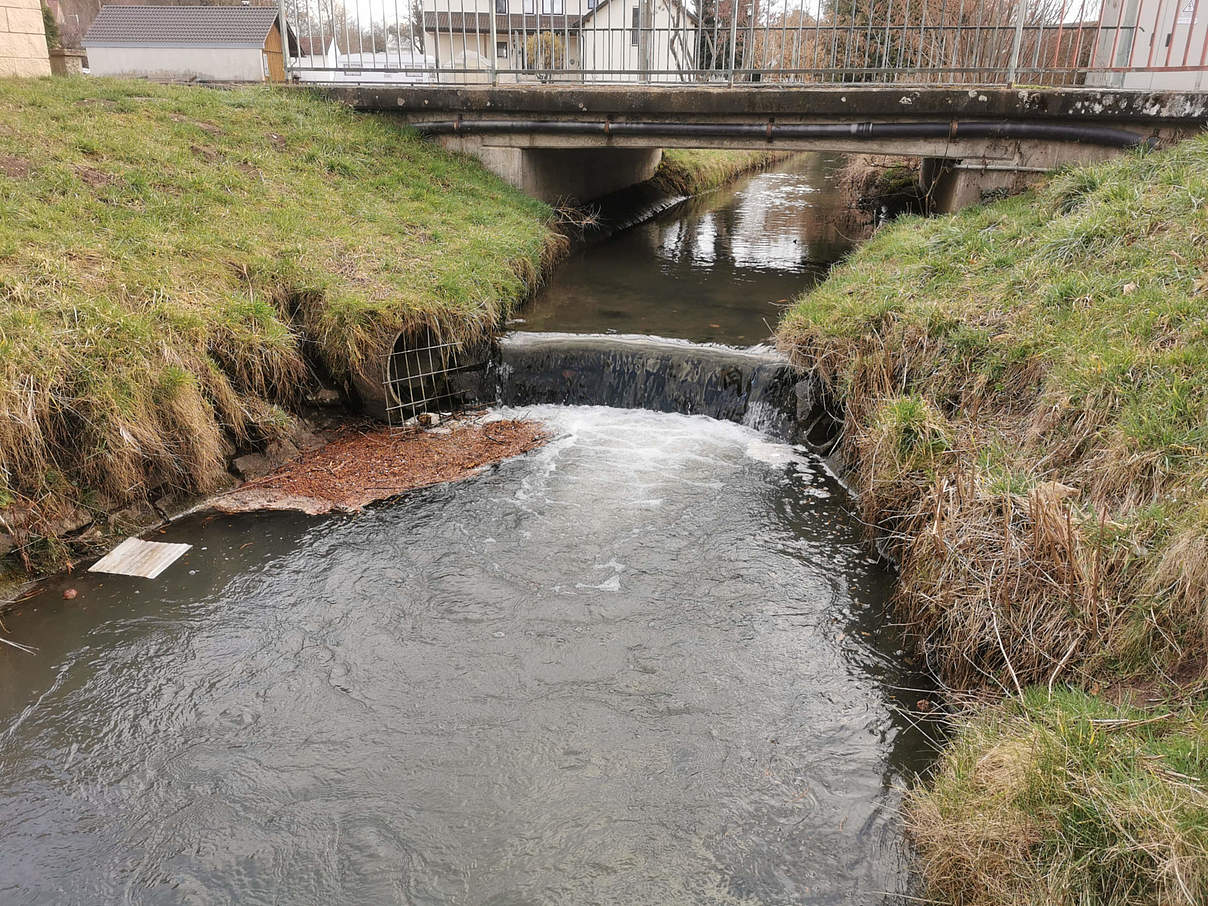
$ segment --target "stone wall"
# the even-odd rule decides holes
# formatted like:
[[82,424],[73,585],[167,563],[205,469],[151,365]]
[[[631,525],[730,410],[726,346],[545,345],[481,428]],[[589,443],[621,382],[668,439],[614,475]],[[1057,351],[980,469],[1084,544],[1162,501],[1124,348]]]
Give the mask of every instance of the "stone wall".
[[0,76],[47,76],[51,73],[41,8],[39,0],[0,0]]

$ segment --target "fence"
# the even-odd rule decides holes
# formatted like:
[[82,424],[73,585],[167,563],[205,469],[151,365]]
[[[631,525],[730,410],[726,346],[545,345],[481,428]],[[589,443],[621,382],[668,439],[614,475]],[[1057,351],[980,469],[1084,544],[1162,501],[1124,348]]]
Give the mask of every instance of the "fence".
[[412,0],[350,0],[287,0],[282,10],[299,40],[291,68],[294,77],[309,81],[399,82],[411,84],[644,83],[668,85],[833,84],[1090,86],[1192,90],[1208,86],[1208,0]]

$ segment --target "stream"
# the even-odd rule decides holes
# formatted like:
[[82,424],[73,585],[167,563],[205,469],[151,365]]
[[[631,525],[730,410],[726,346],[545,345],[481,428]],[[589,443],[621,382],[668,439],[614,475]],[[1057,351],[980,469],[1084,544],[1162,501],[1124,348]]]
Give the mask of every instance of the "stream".
[[[927,685],[886,613],[893,576],[870,554],[846,492],[819,458],[751,427],[695,415],[596,406],[514,405],[495,414],[544,421],[554,438],[544,447],[467,480],[417,491],[349,517],[278,514],[185,517],[152,538],[194,546],[157,580],[83,573],[55,578],[3,621],[36,655],[0,652],[0,899],[1,904],[657,904],[905,904],[912,883],[899,810],[904,790],[932,758],[932,746],[908,713]],[[802,156],[579,252],[523,317],[526,330],[649,332],[744,345],[765,339],[779,301],[819,276],[843,246],[825,218],[833,159]]]
[[790,158],[772,170],[756,173],[715,191],[689,200],[604,242],[581,249],[555,271],[535,300],[519,315],[517,326],[529,331],[608,332],[642,334],[745,346],[767,340],[788,301],[825,277],[830,265],[852,248],[851,202],[832,187],[845,158],[836,155],[802,154]]

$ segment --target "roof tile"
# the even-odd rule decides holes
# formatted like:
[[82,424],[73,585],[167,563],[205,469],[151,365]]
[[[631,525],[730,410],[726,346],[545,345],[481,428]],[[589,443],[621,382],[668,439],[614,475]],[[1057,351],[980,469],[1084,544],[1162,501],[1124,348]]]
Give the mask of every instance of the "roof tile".
[[261,47],[279,13],[275,7],[213,6],[141,6],[107,5],[102,7],[82,40],[84,47],[119,46],[156,46],[179,47],[198,46]]

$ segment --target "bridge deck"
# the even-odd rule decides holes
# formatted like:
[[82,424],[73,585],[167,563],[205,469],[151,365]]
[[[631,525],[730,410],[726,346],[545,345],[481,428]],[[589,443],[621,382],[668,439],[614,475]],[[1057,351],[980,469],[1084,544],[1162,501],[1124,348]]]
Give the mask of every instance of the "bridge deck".
[[611,119],[661,119],[671,122],[706,121],[743,122],[774,120],[778,122],[809,123],[866,121],[903,122],[927,120],[982,119],[1076,123],[1126,123],[1154,128],[1208,122],[1208,91],[1199,92],[1077,88],[1050,89],[937,87],[907,89],[883,86],[774,87],[748,85],[740,91],[719,87],[684,86],[672,92],[655,86],[544,85],[540,86],[469,86],[342,84],[322,88],[329,96],[362,110],[401,113],[416,121],[459,115],[466,117],[538,117],[564,120]]

